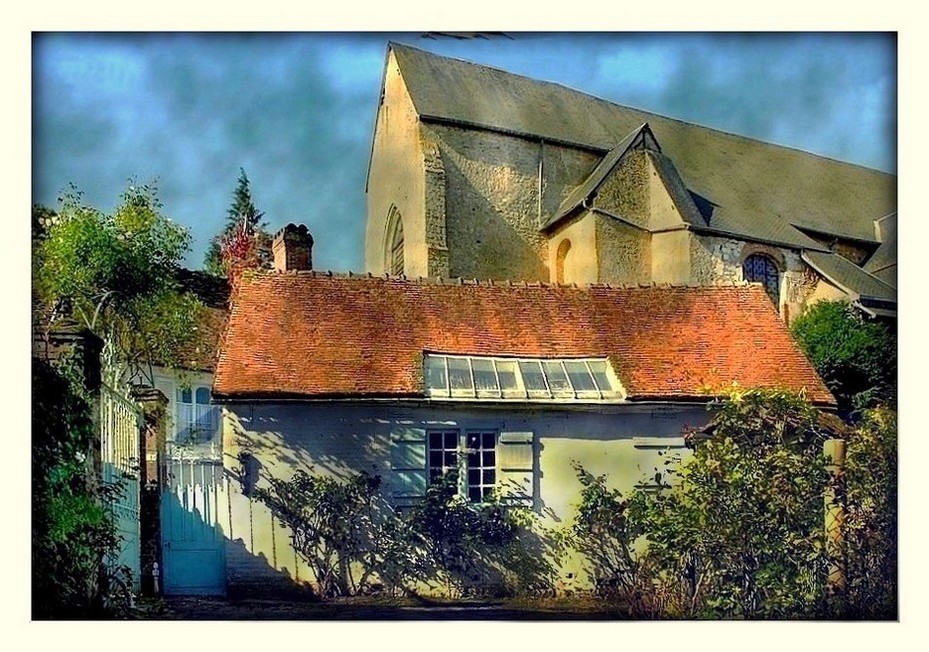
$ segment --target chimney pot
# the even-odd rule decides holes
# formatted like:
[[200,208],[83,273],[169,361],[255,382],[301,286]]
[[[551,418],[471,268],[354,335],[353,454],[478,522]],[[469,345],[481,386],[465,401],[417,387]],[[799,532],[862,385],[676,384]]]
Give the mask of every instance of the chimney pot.
[[314,241],[306,225],[297,225],[290,223],[278,231],[273,240],[272,247],[275,271],[312,271],[312,249]]

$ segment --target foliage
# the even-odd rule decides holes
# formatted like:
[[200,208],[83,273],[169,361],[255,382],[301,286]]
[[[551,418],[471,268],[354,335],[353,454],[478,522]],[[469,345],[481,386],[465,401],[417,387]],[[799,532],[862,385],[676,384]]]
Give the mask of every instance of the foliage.
[[[177,353],[195,331],[202,307],[194,295],[182,291],[176,280],[176,269],[188,249],[189,237],[187,230],[163,216],[154,186],[130,186],[113,213],[107,214],[84,204],[80,193],[74,191],[63,197],[57,216],[34,246],[34,293],[40,308],[51,322],[62,316],[74,318],[104,341],[104,372],[118,373],[121,364],[135,371],[153,362],[182,367]],[[116,378],[108,378],[115,387]]]
[[434,569],[445,582],[447,591],[461,593],[476,590],[523,594],[547,591],[551,588],[553,571],[543,554],[542,541],[530,531],[535,517],[530,509],[505,503],[493,495],[481,503],[473,503],[459,493],[459,473],[452,469],[429,484],[423,500],[412,508],[406,519],[412,531],[420,536],[425,543],[428,557]]
[[847,608],[843,616],[872,619],[896,619],[897,605],[897,430],[896,413],[888,408],[878,408],[867,412],[847,443],[845,472],[847,509],[845,523],[848,588]]
[[448,474],[430,486],[424,499],[406,513],[395,512],[379,494],[380,476],[361,473],[341,479],[299,471],[289,481],[269,477],[266,488],[256,487],[252,496],[264,503],[290,532],[294,547],[313,569],[320,597],[351,595],[383,591],[393,595],[415,592],[415,585],[443,581],[447,592],[461,594],[477,588],[512,594],[538,593],[551,587],[553,572],[550,564],[537,553],[538,542],[528,530],[531,524],[528,510],[492,500],[480,504],[470,503],[458,494],[456,473]]
[[824,301],[815,304],[791,324],[791,332],[837,399],[843,412],[872,407],[882,403],[893,403],[896,399],[897,350],[895,333],[887,324],[868,320],[846,303],[839,301]]
[[[319,594],[326,597],[363,593],[372,589],[374,580],[394,579],[397,568],[416,560],[404,557],[403,545],[396,545],[399,531],[388,515],[380,515],[379,495],[380,477],[361,472],[344,481],[328,476],[297,471],[290,480],[268,479],[269,488],[256,487],[255,497],[268,506],[290,531],[295,550],[303,557],[313,570]],[[380,569],[387,569],[380,577],[375,572]]]
[[820,610],[825,566],[823,523],[823,488],[828,478],[821,449],[825,436],[818,424],[817,414],[803,398],[776,390],[736,391],[716,406],[712,438],[697,445],[693,455],[673,472],[677,482],[647,503],[644,516],[649,545],[647,554],[660,574],[685,578],[677,606],[683,617],[759,618],[811,617]]
[[594,476],[575,461],[573,465],[582,487],[578,511],[568,530],[566,543],[582,554],[588,561],[595,592],[601,597],[618,600],[631,616],[652,617],[660,616],[663,610],[645,558],[637,547],[645,536],[643,510],[648,496],[639,490],[626,497],[621,491],[608,487],[606,475]]
[[129,569],[111,568],[104,562],[117,554],[119,542],[111,506],[118,497],[121,487],[114,485],[101,485],[94,480],[92,465],[94,429],[90,405],[80,389],[44,361],[33,360],[32,473],[32,573],[33,617],[38,619],[55,618],[99,618],[125,615],[130,607],[130,596],[123,590],[127,584],[119,579]]
[[267,234],[256,230],[248,224],[247,220],[241,220],[231,229],[220,236],[219,252],[223,273],[234,287],[242,274],[249,269],[257,269],[265,266],[263,257],[269,246]]
[[248,253],[249,262],[261,267],[270,267],[272,258],[271,253],[271,238],[264,229],[263,213],[256,208],[251,195],[250,182],[244,169],[241,167],[232,203],[227,212],[227,222],[222,232],[218,234],[211,240],[204,262],[205,271],[218,276],[228,276],[238,270],[230,267],[230,260],[237,261],[244,260],[245,256],[237,258],[233,255],[230,259],[229,249],[241,249],[243,237],[247,236],[251,249]]

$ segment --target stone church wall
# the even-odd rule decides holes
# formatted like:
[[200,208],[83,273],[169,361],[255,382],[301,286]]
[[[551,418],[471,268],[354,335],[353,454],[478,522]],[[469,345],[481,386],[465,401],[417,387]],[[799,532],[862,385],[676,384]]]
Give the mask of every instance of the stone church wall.
[[555,210],[572,186],[580,182],[596,163],[597,157],[566,148],[492,132],[435,124],[423,125],[423,134],[439,147],[444,171],[445,193],[445,226],[449,276],[482,279],[548,281],[550,276],[548,265],[549,249],[547,237],[539,232],[539,226]]

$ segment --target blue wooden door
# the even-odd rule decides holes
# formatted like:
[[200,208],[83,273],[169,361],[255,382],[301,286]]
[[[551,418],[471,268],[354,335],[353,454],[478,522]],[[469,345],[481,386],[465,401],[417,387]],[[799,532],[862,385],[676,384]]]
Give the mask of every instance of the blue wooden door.
[[222,595],[225,591],[225,554],[224,537],[218,525],[220,506],[219,490],[222,486],[222,467],[220,461],[209,459],[170,459],[166,462],[161,502],[161,531],[163,570],[162,574],[163,592],[168,595]]

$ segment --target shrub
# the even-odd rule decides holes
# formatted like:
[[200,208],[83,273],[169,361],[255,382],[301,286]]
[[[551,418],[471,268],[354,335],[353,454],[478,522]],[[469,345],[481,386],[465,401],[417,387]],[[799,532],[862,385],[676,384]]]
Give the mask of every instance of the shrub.
[[837,399],[841,410],[846,413],[887,403],[893,403],[896,399],[897,354],[895,333],[887,324],[868,320],[848,304],[840,301],[824,301],[814,304],[791,324],[791,333]]
[[33,617],[39,619],[124,617],[130,611],[131,597],[126,590],[128,569],[115,567],[106,562],[116,557],[120,543],[112,508],[122,489],[117,485],[99,483],[94,477],[91,462],[95,439],[90,403],[80,390],[64,375],[43,361],[34,360],[32,375],[33,386],[32,507],[32,577]]

